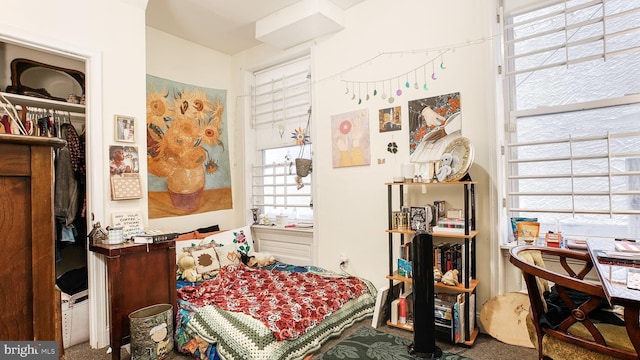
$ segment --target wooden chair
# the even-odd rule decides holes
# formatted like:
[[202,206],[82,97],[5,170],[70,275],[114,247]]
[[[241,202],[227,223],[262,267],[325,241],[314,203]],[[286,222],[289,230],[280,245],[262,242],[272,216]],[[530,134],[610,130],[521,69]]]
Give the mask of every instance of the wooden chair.
[[[537,347],[539,359],[640,359],[630,340],[625,327],[594,320],[606,299],[603,289],[600,285],[585,281],[584,278],[594,266],[588,253],[556,248],[525,246],[518,246],[510,250],[510,262],[521,270],[526,283],[531,304],[530,313],[527,319],[527,326],[532,343]],[[554,318],[555,328],[543,325],[540,321],[550,316],[547,303],[545,299],[545,293],[550,291],[549,282],[554,283],[559,296],[570,310],[566,312],[562,312],[563,316]],[[553,272],[546,268],[542,256],[557,259],[565,273]],[[577,303],[575,295],[577,290],[585,302]]]

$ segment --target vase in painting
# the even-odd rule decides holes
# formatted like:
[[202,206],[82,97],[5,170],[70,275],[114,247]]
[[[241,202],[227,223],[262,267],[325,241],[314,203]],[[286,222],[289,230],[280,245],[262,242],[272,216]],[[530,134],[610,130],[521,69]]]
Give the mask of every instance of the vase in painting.
[[199,165],[193,168],[178,168],[171,174],[167,178],[167,188],[174,208],[190,212],[196,210],[199,206],[204,193],[205,175],[203,165]]

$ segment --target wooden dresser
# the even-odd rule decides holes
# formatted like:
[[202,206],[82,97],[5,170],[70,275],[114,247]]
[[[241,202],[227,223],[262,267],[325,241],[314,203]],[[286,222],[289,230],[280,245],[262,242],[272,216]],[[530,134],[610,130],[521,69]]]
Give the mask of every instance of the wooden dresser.
[[52,138],[0,134],[0,202],[2,209],[0,216],[0,284],[0,303],[3,309],[0,313],[0,339],[21,341],[42,340],[57,340],[55,317],[56,309],[55,274],[55,233],[53,200],[54,178],[54,149],[62,147],[67,143],[63,140]]
[[176,263],[175,240],[153,244],[135,244],[131,242],[120,244],[90,244],[89,250],[104,255],[107,267],[110,320],[110,343],[112,350],[112,360],[120,359],[120,346],[130,342],[130,329],[129,314],[142,308],[157,304],[172,304],[174,316],[177,310]]

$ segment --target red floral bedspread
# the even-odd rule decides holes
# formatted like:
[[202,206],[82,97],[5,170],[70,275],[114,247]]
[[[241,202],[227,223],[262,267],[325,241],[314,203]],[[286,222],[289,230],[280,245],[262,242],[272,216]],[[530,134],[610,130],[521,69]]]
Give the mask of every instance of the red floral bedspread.
[[259,320],[273,332],[277,340],[295,339],[341,307],[348,301],[368,291],[367,285],[356,277],[323,276],[318,274],[254,269],[241,264],[224,266],[216,277],[197,286],[186,286],[178,290],[178,297],[197,306],[214,305],[227,311],[242,312]]

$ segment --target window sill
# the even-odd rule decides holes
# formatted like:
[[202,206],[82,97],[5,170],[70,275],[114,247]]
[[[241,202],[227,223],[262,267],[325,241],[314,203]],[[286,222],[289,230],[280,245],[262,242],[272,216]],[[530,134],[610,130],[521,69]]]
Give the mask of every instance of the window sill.
[[291,232],[306,233],[313,233],[313,225],[304,225],[288,227],[284,227],[273,224],[274,225],[251,225],[251,229],[263,231],[267,230]]

